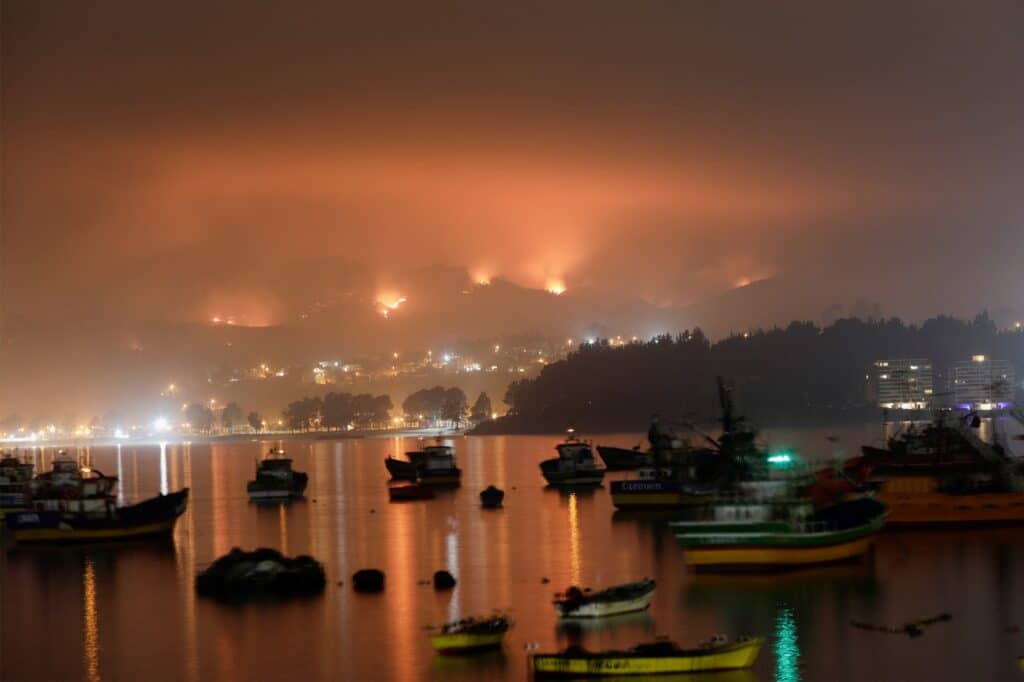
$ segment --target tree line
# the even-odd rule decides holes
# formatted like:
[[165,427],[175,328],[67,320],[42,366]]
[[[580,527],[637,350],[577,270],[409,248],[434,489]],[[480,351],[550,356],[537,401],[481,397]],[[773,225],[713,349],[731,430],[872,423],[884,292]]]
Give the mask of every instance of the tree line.
[[945,392],[949,378],[946,372],[955,363],[979,354],[1010,362],[1016,369],[1018,399],[1024,363],[1024,331],[999,330],[985,312],[968,321],[941,315],[915,326],[896,319],[879,320],[843,319],[823,328],[809,322],[794,322],[786,327],[733,335],[712,344],[699,329],[614,348],[605,341],[582,345],[565,360],[546,366],[538,377],[511,383],[504,399],[511,409],[506,417],[483,427],[480,432],[521,431],[558,431],[571,424],[586,430],[643,429],[652,413],[691,420],[713,420],[717,415],[715,376],[726,376],[734,386],[739,408],[761,421],[832,418],[862,418],[878,414],[868,387],[877,359],[926,358],[933,364],[936,394]]

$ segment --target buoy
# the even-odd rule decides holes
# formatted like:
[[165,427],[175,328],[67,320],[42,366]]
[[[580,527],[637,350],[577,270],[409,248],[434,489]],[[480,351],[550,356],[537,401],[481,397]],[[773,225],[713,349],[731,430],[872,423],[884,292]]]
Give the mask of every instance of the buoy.
[[446,590],[454,588],[456,584],[455,578],[448,572],[444,570],[434,572],[433,579],[434,590]]
[[380,592],[384,590],[385,582],[385,574],[378,569],[361,569],[352,575],[353,586],[356,591],[371,593]]

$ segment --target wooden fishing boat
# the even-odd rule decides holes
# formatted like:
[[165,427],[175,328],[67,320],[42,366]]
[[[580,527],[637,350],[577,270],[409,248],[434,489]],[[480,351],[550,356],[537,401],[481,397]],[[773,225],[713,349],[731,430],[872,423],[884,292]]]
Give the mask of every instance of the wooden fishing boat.
[[408,484],[392,486],[388,488],[389,500],[394,502],[432,499],[436,496],[433,487],[412,483],[414,484]]
[[78,499],[34,499],[32,510],[7,514],[5,519],[7,531],[17,543],[57,543],[123,540],[170,534],[178,518],[186,509],[190,489],[186,488],[176,492],[155,497],[130,506],[116,507],[113,499],[104,496]]
[[702,484],[675,479],[670,476],[658,476],[653,469],[640,469],[636,480],[612,481],[611,486],[611,494],[612,504],[618,509],[626,511],[649,510],[660,510],[705,505],[713,501],[718,493],[718,487],[713,484]]
[[655,589],[655,580],[646,578],[640,581],[613,586],[599,591],[582,590],[574,585],[563,593],[557,595],[553,603],[560,617],[567,618],[595,618],[647,610],[653,597]]
[[888,510],[884,504],[870,497],[862,497],[816,511],[809,498],[787,500],[774,498],[766,502],[739,499],[714,504],[711,519],[675,522],[671,524],[688,564],[699,569],[746,569],[787,567],[838,562],[856,559],[868,552],[873,545],[875,536],[885,523]]
[[510,619],[502,614],[485,618],[467,618],[442,625],[440,633],[430,637],[431,646],[440,654],[463,654],[499,648],[511,624]]
[[292,460],[286,457],[283,449],[273,447],[269,452],[267,458],[259,462],[255,480],[247,482],[247,491],[250,499],[254,501],[264,501],[297,498],[302,497],[308,481],[307,474],[292,470]]
[[532,668],[537,678],[550,678],[649,675],[737,670],[750,668],[755,662],[764,642],[762,636],[748,639],[742,639],[730,644],[716,640],[694,649],[683,649],[668,641],[660,641],[648,644],[642,644],[625,651],[589,652],[579,647],[571,646],[561,653],[551,654],[537,654],[532,657]]
[[589,443],[580,440],[570,433],[566,440],[555,447],[559,457],[542,461],[540,465],[542,474],[550,485],[561,486],[577,486],[600,485],[604,477],[605,469],[600,467],[596,463]]
[[642,451],[638,445],[632,449],[628,449],[611,446],[597,445],[596,448],[608,471],[633,470],[645,466],[650,466],[653,460],[651,453]]
[[[934,476],[891,476],[879,482],[876,497],[890,507],[888,523],[895,526],[976,524],[1001,524],[1024,523],[1024,492],[1002,489],[998,486],[978,485],[945,486],[950,482]],[[971,479],[958,479],[961,484],[968,483]]]

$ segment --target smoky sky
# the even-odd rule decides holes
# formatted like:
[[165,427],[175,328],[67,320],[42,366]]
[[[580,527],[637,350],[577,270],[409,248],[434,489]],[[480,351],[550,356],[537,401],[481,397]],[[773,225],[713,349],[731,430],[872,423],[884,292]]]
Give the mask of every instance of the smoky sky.
[[877,300],[890,313],[913,317],[1014,304],[1022,291],[1020,178],[1024,177],[1024,5],[1016,1],[863,3],[777,2],[510,3],[52,2],[6,0],[2,6],[2,293],[7,314],[201,321],[222,310],[255,325],[281,322],[328,293],[359,287],[378,297],[407,295],[406,273],[434,265],[464,268],[472,278],[503,278],[527,288],[553,285],[662,306],[692,304],[758,278],[783,278],[790,299]]

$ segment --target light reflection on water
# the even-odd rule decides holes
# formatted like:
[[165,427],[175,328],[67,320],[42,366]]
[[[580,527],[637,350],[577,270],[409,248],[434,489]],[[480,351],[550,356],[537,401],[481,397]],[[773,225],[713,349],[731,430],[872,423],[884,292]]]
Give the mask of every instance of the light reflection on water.
[[83,566],[83,614],[84,618],[83,627],[83,649],[85,664],[85,678],[91,682],[100,682],[99,641],[99,625],[96,598],[96,583],[95,566],[92,558],[85,558]]
[[[753,671],[714,680],[909,679],[1002,679],[1017,673],[1015,659],[1024,640],[1004,630],[1014,623],[1012,606],[1024,600],[1024,528],[889,534],[880,537],[874,562],[776,575],[720,576],[690,573],[665,521],[637,519],[613,520],[607,484],[591,494],[547,491],[537,466],[559,436],[456,439],[466,485],[427,502],[388,504],[383,456],[419,446],[412,440],[285,441],[298,469],[311,473],[307,500],[274,508],[250,504],[244,491],[258,456],[277,442],[165,446],[167,485],[191,487],[190,507],[178,523],[172,546],[142,545],[60,550],[13,550],[0,557],[0,583],[4,588],[0,628],[5,680],[73,679],[458,679],[463,680],[526,679],[526,642],[551,651],[574,639],[590,649],[624,648],[663,634],[689,647],[715,633],[763,635],[770,639]],[[293,554],[310,553],[325,563],[328,580],[326,592],[315,599],[231,607],[194,597],[194,575],[233,546],[279,548]],[[657,579],[657,593],[648,613],[573,627],[557,623],[551,595],[573,583],[596,587],[645,577]],[[475,661],[438,659],[429,647],[425,625],[510,607],[515,621],[502,654]],[[122,470],[126,503],[157,494],[163,485],[160,448],[126,445],[90,449],[88,456],[100,470]],[[944,610],[955,619],[913,641],[853,630],[848,621],[898,622]],[[357,595],[351,591],[350,574],[363,567],[381,567],[388,575],[383,595]],[[776,435],[772,442],[798,445],[806,453],[836,429]],[[481,510],[478,490],[492,483],[506,491],[504,510]],[[456,590],[438,593],[420,582],[442,567],[457,576]],[[638,436],[625,434],[597,441],[630,447]],[[864,436],[839,433],[848,450]],[[52,461],[52,451],[37,451],[36,461]]]
[[797,627],[794,615],[793,609],[784,606],[779,608],[775,630],[776,678],[777,682],[800,682],[800,652],[797,634]]

